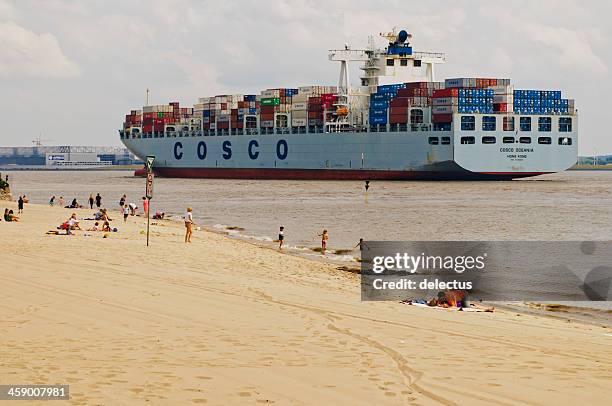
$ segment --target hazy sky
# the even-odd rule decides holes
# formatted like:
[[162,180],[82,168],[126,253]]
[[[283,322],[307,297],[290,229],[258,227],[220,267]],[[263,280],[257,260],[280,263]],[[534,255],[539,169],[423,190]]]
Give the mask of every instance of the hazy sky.
[[142,1],[0,0],[0,145],[28,145],[41,133],[47,144],[119,145],[117,130],[126,111],[143,106],[146,88],[150,87],[152,104],[177,101],[190,106],[199,97],[223,93],[254,93],[266,87],[336,84],[339,66],[327,60],[327,49],[342,47],[346,41],[356,48],[365,47],[368,35],[398,27],[414,34],[413,42],[416,50],[446,52],[448,62],[437,69],[437,78],[465,76],[510,77],[518,88],[562,89],[564,97],[575,98],[580,115],[580,154],[612,152],[612,132],[606,126],[612,122],[612,42],[612,1],[543,0],[387,1],[344,0],[310,1],[270,0],[216,1],[152,0]]

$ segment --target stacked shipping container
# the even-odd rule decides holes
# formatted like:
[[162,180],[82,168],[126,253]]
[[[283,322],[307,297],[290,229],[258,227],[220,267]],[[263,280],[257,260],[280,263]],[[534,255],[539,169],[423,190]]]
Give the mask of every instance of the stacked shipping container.
[[547,115],[558,114],[574,114],[574,103],[573,99],[563,99],[560,91],[536,90],[515,90],[513,94],[513,99],[514,111],[520,114],[543,114]]
[[[200,98],[193,108],[181,108],[178,102],[161,105],[144,106],[142,111],[133,109],[125,118],[124,129],[140,126],[145,133],[165,131],[168,125],[186,124],[191,130],[200,127],[205,130],[254,128],[258,126],[265,128],[278,128],[320,126],[336,117],[336,108],[338,101],[337,88],[333,86],[305,86],[298,88],[279,88],[263,90],[259,95],[222,95]],[[411,118],[410,109],[418,107],[428,114],[431,108],[432,123],[451,123],[453,113],[476,113],[487,114],[515,112],[519,114],[574,114],[574,100],[561,98],[561,91],[527,90],[515,90],[508,79],[474,78],[455,78],[440,82],[418,82],[382,85],[377,87],[376,93],[370,95],[369,112],[369,124],[374,125],[423,123],[423,115]]]

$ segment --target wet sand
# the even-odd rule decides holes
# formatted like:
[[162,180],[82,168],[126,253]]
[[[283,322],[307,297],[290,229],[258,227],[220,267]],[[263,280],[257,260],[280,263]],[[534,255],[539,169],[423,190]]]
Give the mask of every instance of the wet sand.
[[[465,313],[408,306],[397,303],[360,302],[358,276],[338,269],[333,265],[288,255],[214,233],[195,230],[193,244],[183,244],[183,226],[166,220],[152,227],[151,247],[145,247],[145,219],[131,216],[125,225],[116,213],[114,224],[120,231],[103,240],[103,233],[79,232],[74,236],[44,235],[70,216],[70,210],[28,204],[21,223],[0,222],[2,317],[0,324],[0,376],[3,383],[26,384],[70,383],[71,405],[167,404],[405,404],[536,405],[605,403],[612,395],[612,331],[608,328],[504,310],[493,313]],[[79,217],[87,217],[92,210],[77,210]]]

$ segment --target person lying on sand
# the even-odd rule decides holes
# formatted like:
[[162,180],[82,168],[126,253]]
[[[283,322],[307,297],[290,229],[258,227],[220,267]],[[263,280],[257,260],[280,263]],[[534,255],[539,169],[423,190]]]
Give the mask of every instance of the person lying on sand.
[[102,231],[106,232],[110,232],[111,230],[110,225],[108,221],[105,221],[103,225]]
[[99,224],[98,222],[95,222],[94,226],[88,229],[88,231],[100,231]]
[[158,212],[160,211],[156,212],[154,216],[153,217],[154,220],[163,220],[165,216],[165,212]]

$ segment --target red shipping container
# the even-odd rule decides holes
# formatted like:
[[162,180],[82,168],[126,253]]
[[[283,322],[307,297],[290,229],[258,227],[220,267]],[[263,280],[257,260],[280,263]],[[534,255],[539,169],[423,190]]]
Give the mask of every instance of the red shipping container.
[[308,101],[309,105],[311,104],[315,105],[317,104],[321,104],[321,97],[309,97]]
[[390,124],[407,124],[408,120],[407,114],[392,114],[389,116],[389,120]]
[[433,95],[434,98],[439,97],[458,97],[458,88],[449,88],[445,89],[442,89],[434,90]]
[[[428,82],[408,82],[410,83],[405,83],[406,87],[405,89],[409,89],[411,90],[414,89],[427,89],[428,87]],[[400,90],[404,90],[404,89],[400,89]]]
[[152,132],[153,130],[153,126],[151,125],[143,125],[143,132],[148,133]]
[[494,103],[493,106],[493,110],[496,112],[507,112],[508,110],[508,104],[506,103]]
[[323,113],[314,111],[309,111],[308,114],[308,118],[311,119],[322,119],[322,114]]
[[262,112],[260,116],[260,120],[263,121],[273,120],[274,118],[274,112],[268,113],[266,113]]
[[410,104],[410,99],[406,97],[398,97],[390,101],[389,106],[392,107],[408,107]]
[[224,121],[226,122],[217,122],[216,125],[217,129],[229,129],[229,121]]
[[400,106],[402,107],[390,107],[390,111],[388,112],[392,115],[404,114],[406,117],[408,113],[408,108],[406,107]]
[[267,114],[276,112],[275,111],[275,106],[261,106],[260,110],[262,114]]
[[432,117],[432,122],[435,123],[448,123],[452,122],[452,114],[433,114]]

